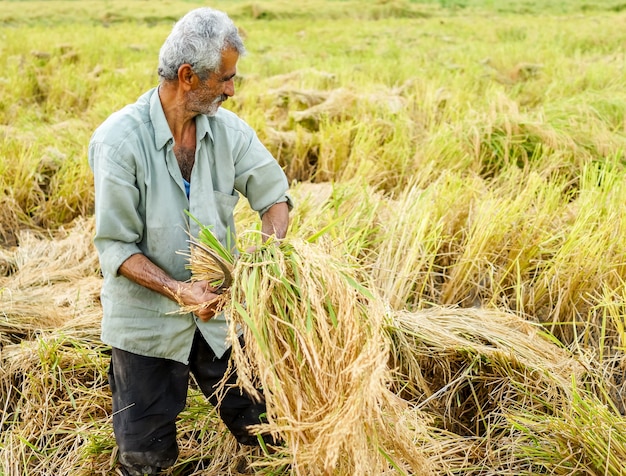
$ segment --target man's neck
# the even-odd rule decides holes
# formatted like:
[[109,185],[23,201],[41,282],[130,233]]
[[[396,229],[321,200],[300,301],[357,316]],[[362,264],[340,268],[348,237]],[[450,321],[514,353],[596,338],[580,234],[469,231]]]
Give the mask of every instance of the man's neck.
[[158,92],[161,103],[166,119],[176,143],[181,144],[189,141],[189,136],[193,134],[195,144],[195,114],[190,113],[184,108],[185,102],[182,91],[173,83],[164,82],[159,85]]

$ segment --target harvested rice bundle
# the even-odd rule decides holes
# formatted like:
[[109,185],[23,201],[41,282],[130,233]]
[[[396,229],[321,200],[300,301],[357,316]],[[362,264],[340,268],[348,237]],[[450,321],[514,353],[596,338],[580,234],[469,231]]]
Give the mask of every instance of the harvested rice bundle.
[[[189,259],[189,266],[194,280],[205,280],[210,282],[214,286],[218,288],[226,289],[231,285],[232,274],[235,258],[230,249],[221,244],[213,234],[208,227],[202,227],[200,231],[200,238],[197,240],[190,240],[191,247],[189,253],[182,253],[187,255]],[[200,252],[200,256],[196,259],[193,257]]]
[[572,381],[582,381],[588,369],[535,325],[514,314],[485,309],[436,308],[417,312],[397,312],[392,317],[389,331],[393,342],[392,365],[400,369],[397,386],[403,397],[440,416],[446,429],[468,436],[493,435],[498,428],[508,432],[505,415],[511,407],[522,408],[544,414],[550,408],[566,408],[573,397]]
[[[230,329],[234,360],[242,386],[252,393],[262,387],[267,406],[268,424],[258,429],[280,435],[286,445],[284,454],[290,459],[293,474],[311,475],[336,474],[342,475],[429,474],[428,460],[417,448],[417,442],[425,436],[425,425],[418,419],[407,422],[407,404],[390,390],[391,375],[388,366],[389,343],[383,329],[384,310],[352,276],[352,270],[332,260],[330,250],[302,241],[294,240],[265,244],[252,253],[242,253],[233,270],[233,282],[225,309],[230,317]],[[243,328],[245,345],[242,349],[237,338]],[[197,252],[192,259],[201,259]]]

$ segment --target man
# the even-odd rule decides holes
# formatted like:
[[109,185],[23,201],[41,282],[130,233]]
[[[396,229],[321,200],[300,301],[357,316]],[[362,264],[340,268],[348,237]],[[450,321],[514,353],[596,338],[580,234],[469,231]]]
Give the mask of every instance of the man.
[[[223,315],[215,315],[216,290],[206,282],[191,282],[186,258],[178,252],[188,249],[188,232],[197,237],[198,227],[185,211],[212,229],[222,243],[233,242],[234,224],[233,210],[241,193],[259,214],[263,236],[285,237],[291,205],[287,180],[279,165],[244,121],[219,106],[233,95],[237,61],[246,52],[236,27],[225,13],[203,7],[188,13],[177,23],[159,51],[159,86],[143,94],[136,102],[111,115],[94,133],[89,145],[89,162],[94,174],[96,230],[95,239],[104,279],[101,296],[103,305],[102,340],[113,347],[109,375],[113,399],[113,425],[121,463],[127,475],[156,474],[175,463],[178,453],[175,418],[184,407],[190,370],[203,392],[217,408],[219,415],[241,444],[256,444],[258,437],[249,433],[248,426],[259,423],[265,407],[234,388],[218,403],[214,392],[228,365],[227,325]],[[205,305],[193,314],[179,314],[182,305]]]

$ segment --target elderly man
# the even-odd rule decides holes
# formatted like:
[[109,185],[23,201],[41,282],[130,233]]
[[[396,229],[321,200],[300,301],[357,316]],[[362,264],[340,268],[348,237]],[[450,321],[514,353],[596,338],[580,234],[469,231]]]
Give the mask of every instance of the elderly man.
[[[241,193],[260,215],[263,236],[285,237],[291,205],[287,180],[279,165],[244,121],[219,106],[233,95],[237,61],[246,52],[237,29],[225,13],[208,8],[199,8],[188,13],[177,23],[159,51],[159,86],[143,94],[136,102],[114,113],[94,132],[89,145],[89,163],[94,173],[96,230],[95,239],[104,278],[101,297],[103,307],[102,340],[113,347],[109,375],[113,399],[113,426],[123,470],[130,475],[156,474],[175,463],[178,453],[175,420],[185,404],[190,370],[203,392],[215,406],[222,420],[241,444],[256,444],[257,436],[249,434],[248,427],[259,422],[266,408],[235,388],[218,402],[213,393],[227,370],[229,355],[225,317],[215,311],[216,290],[206,282],[191,282],[186,260],[179,252],[188,248],[188,232],[197,236],[198,226],[185,211],[210,227],[223,244],[233,242],[234,224],[233,210]],[[180,314],[178,299],[185,305],[206,304],[193,314]]]

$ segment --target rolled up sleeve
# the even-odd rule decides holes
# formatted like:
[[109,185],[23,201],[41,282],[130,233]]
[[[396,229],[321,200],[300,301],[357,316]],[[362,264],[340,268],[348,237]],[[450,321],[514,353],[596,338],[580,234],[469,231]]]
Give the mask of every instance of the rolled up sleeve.
[[260,141],[251,128],[243,143],[235,162],[236,172],[235,188],[246,197],[252,209],[258,212],[261,217],[274,203],[287,202],[291,210],[293,202],[288,192],[289,185],[285,173],[271,154]]
[[133,157],[124,157],[124,154],[104,143],[92,141],[89,148],[89,162],[94,175],[96,228],[95,232],[94,243],[99,253],[101,266],[103,270],[114,276],[118,275],[119,268],[124,261],[134,254],[141,253],[138,243],[142,238],[144,230],[143,219],[138,211],[140,196],[136,183]]

